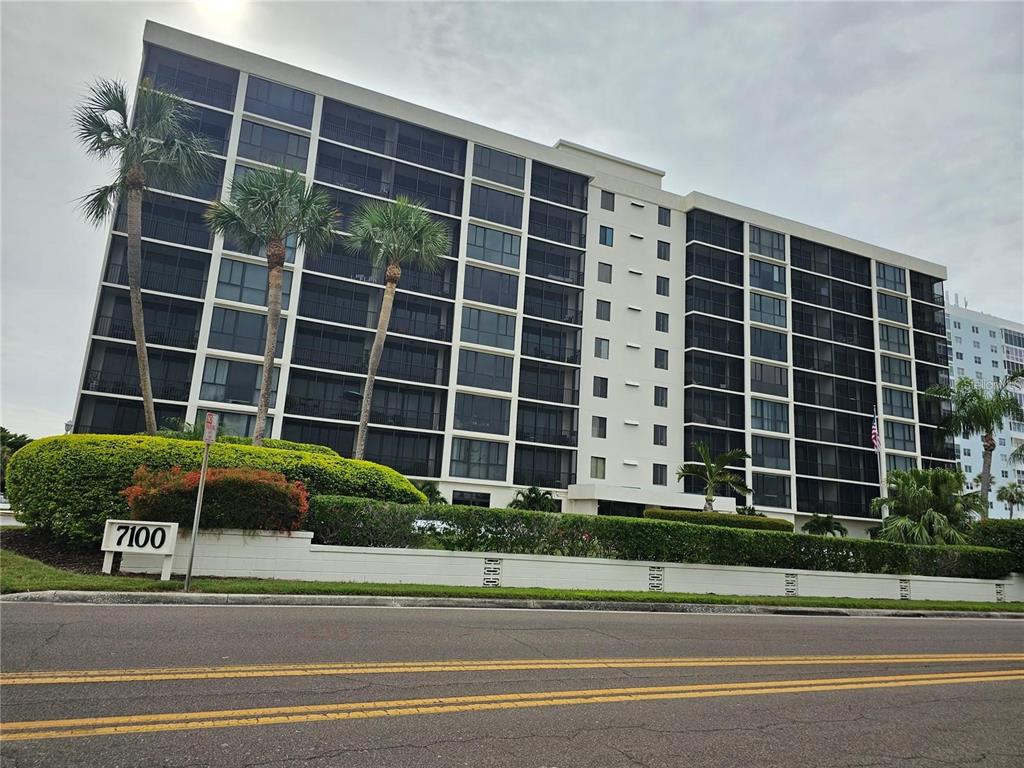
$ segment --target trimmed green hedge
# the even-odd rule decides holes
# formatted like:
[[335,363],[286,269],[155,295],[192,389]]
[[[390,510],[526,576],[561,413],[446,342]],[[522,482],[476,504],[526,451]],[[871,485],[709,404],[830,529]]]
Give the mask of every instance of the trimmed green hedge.
[[1024,574],[1024,520],[994,519],[976,522],[972,529],[970,537],[972,544],[978,546],[993,547],[1007,550],[1015,555],[1014,571]]
[[[208,469],[200,527],[206,529],[225,529],[292,531],[300,529],[308,511],[308,494],[302,482],[287,480],[281,473],[241,468],[216,468]],[[134,475],[134,483],[122,492],[128,503],[133,519],[164,522],[177,522],[183,530],[192,531],[200,470],[186,471],[177,468],[156,471],[141,466]]]
[[600,557],[633,560],[874,573],[985,578],[1000,578],[1011,570],[1014,555],[1004,550],[977,547],[913,546],[865,540],[729,528],[650,519],[574,515],[445,505],[404,505],[350,497],[313,497],[305,527],[314,533],[314,541],[325,544],[406,548],[434,544],[448,550]]
[[758,516],[684,510],[672,510],[656,508],[647,508],[644,513],[644,517],[648,519],[658,519],[689,523],[697,525],[708,525],[735,528],[781,531],[792,533],[794,528],[792,522],[783,519]]
[[[122,436],[81,434],[57,436],[37,440],[16,453],[9,464],[6,491],[16,518],[32,527],[48,530],[57,537],[84,543],[100,539],[106,518],[127,517],[127,505],[120,492],[132,484],[132,477],[140,465],[159,470],[177,467],[190,471],[201,467],[202,442],[141,435]],[[210,467],[238,467],[279,472],[291,481],[301,481],[311,494],[349,494],[395,502],[420,503],[426,499],[402,474],[382,465],[318,453],[218,443],[210,446]]]
[[[302,452],[341,456],[337,452],[327,446],[316,444],[304,443],[281,439],[265,438],[262,444],[263,448],[304,451]],[[217,442],[240,445],[251,445],[253,440],[249,437],[243,437],[231,435],[218,435]]]

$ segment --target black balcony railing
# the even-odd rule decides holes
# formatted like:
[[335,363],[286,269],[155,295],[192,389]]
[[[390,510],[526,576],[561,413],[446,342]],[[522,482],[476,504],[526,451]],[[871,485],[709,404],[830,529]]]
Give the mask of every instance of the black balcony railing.
[[[121,373],[112,373],[99,370],[89,370],[86,375],[84,390],[134,396],[141,396],[138,376]],[[185,381],[151,378],[151,385],[154,398],[159,399],[179,401],[187,401],[189,396],[189,383]]]
[[388,409],[375,406],[371,408],[370,420],[372,424],[435,430],[441,429],[441,416],[433,412],[410,409]]
[[570,268],[561,264],[545,262],[528,256],[526,263],[526,273],[532,276],[565,282],[576,285],[582,285],[584,280],[584,271]]
[[[147,344],[154,344],[191,349],[196,349],[199,334],[198,330],[177,327],[146,321],[145,326],[146,340]],[[108,316],[99,316],[96,322],[94,333],[99,336],[122,339],[134,339],[133,325],[130,318],[126,319]]]
[[[189,223],[184,221],[144,214],[142,222],[142,237],[209,250],[211,246],[211,236],[209,231],[204,225]],[[118,216],[115,228],[118,232],[127,233],[127,214]]]
[[[293,362],[296,364],[336,371],[365,374],[368,368],[369,352],[357,354],[320,350],[314,347],[303,346],[297,341],[293,353]],[[406,363],[383,359],[378,369],[378,376],[428,384],[446,384],[448,379],[448,369],[443,366],[433,366],[410,362]]]
[[580,364],[581,358],[581,354],[579,350],[575,350],[538,344],[529,339],[524,338],[521,353],[525,356],[562,363],[575,364]]
[[579,391],[572,387],[548,385],[539,383],[526,381],[521,379],[519,387],[519,396],[523,398],[532,399],[562,404],[576,405],[579,401]]
[[575,228],[562,226],[531,220],[528,229],[529,234],[534,236],[584,249],[586,245],[586,235],[584,231]]
[[523,441],[563,446],[577,446],[577,432],[573,430],[559,430],[530,426],[518,426],[516,435],[517,439]]
[[156,88],[163,91],[168,91],[187,99],[198,102],[229,110],[234,107],[235,89],[233,84],[223,84],[210,81],[206,78],[182,72],[171,74],[166,70],[162,69],[155,74],[154,80]]
[[369,194],[385,197],[392,197],[392,185],[379,177],[370,177],[343,171],[320,163],[316,170],[316,178],[331,184]]
[[513,474],[513,481],[516,485],[537,486],[541,488],[566,488],[576,482],[576,476],[574,472],[555,472],[543,470],[521,469],[516,467]]
[[419,148],[406,144],[400,144],[376,134],[366,132],[346,123],[323,119],[321,127],[320,136],[345,144],[432,168],[458,174],[462,173],[462,162],[460,158]]
[[[141,288],[147,290],[151,290],[198,298],[204,295],[206,283],[205,279],[195,278],[177,273],[151,269],[147,269],[144,261],[141,277]],[[114,264],[110,264],[107,269],[105,278],[107,282],[128,286],[128,273],[127,266]]]
[[559,302],[545,301],[532,296],[528,292],[525,297],[524,308],[524,314],[531,316],[578,325],[582,325],[582,312],[578,309]]

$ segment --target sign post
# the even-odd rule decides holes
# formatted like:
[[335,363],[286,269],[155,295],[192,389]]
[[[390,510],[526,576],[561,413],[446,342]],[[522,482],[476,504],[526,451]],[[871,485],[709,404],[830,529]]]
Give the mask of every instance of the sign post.
[[190,588],[201,511],[206,479],[210,446],[216,441],[217,429],[217,414],[207,411],[205,422],[203,440],[204,445],[202,462],[190,545],[190,552],[188,560],[184,587],[184,591],[188,592]]

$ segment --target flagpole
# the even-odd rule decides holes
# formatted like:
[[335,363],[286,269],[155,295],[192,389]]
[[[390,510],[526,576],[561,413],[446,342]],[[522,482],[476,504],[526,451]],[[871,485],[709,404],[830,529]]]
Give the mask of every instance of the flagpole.
[[[878,431],[878,423],[877,406],[873,406],[873,439],[877,462],[880,482],[880,490],[881,498],[887,498],[887,487],[886,476],[883,459],[882,446],[882,438]],[[882,512],[882,519],[884,520],[888,514],[887,506],[883,505]]]

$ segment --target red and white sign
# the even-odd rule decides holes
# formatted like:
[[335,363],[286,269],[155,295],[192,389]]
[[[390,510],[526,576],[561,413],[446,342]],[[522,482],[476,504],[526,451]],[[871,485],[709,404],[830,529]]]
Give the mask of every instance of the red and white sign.
[[207,412],[205,419],[203,442],[209,445],[216,443],[218,418],[216,413],[211,412]]

